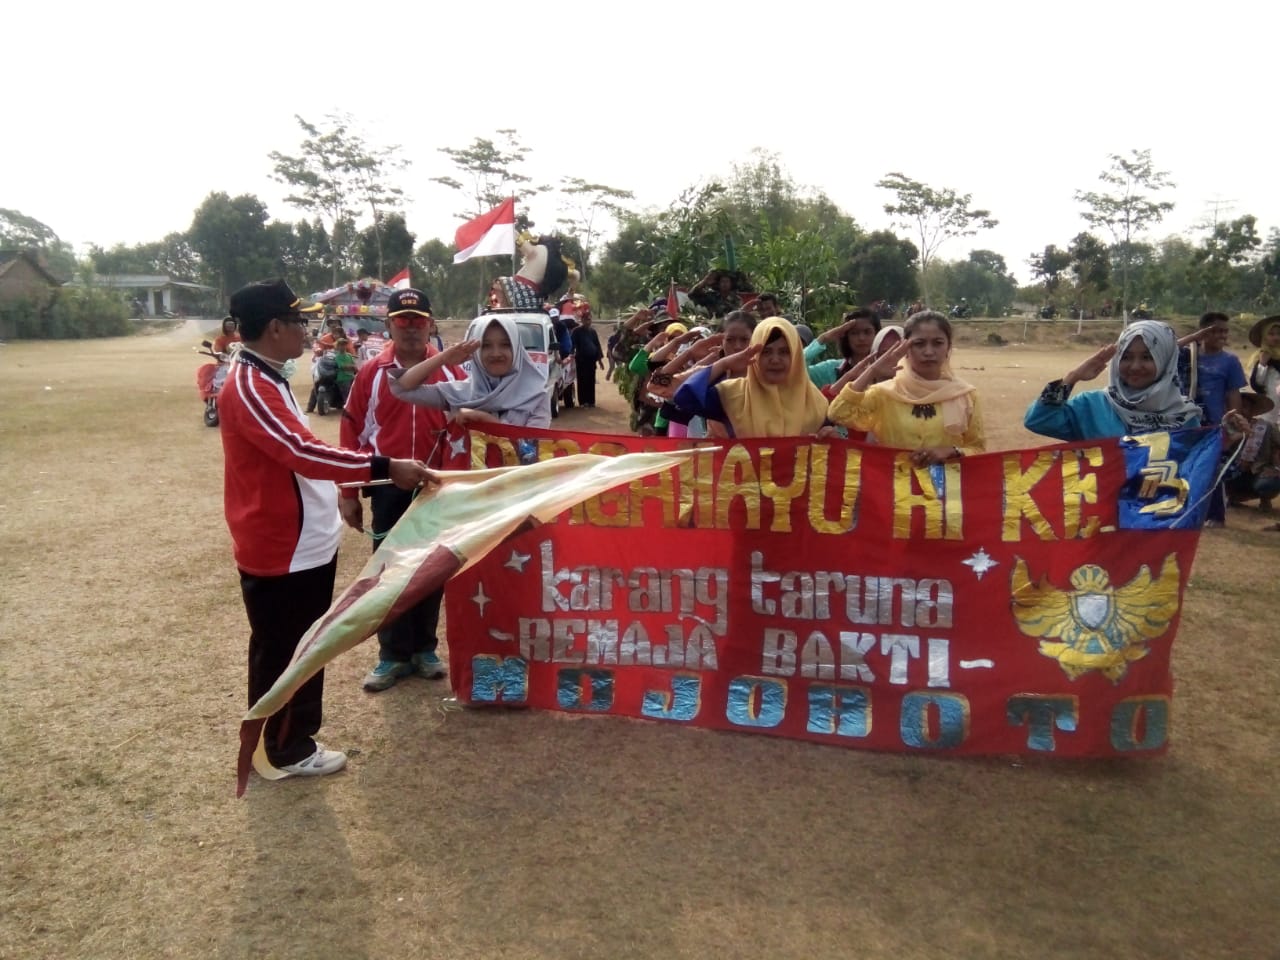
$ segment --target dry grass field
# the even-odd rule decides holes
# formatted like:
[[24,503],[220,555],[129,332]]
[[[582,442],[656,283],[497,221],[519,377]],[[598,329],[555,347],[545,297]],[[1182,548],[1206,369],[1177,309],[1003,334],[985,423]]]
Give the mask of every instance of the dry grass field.
[[[1173,658],[1177,680],[1171,752],[1143,763],[968,760],[876,753],[620,720],[446,709],[447,682],[412,679],[379,696],[359,689],[376,651],[368,644],[341,658],[327,672],[325,739],[351,753],[349,770],[332,778],[251,784],[244,800],[234,800],[233,762],[244,704],[246,627],[221,509],[222,456],[217,431],[203,427],[193,378],[199,329],[109,341],[0,345],[0,738],[0,958],[895,958],[1280,958],[1280,727],[1276,565],[1280,541],[1253,509],[1231,511],[1228,529],[1204,533]],[[981,385],[994,448],[1034,443],[1019,425],[1027,401],[1088,349],[1061,341],[1074,324],[1059,324],[1059,336],[1036,327],[1037,344],[990,347],[976,324],[954,358],[961,373]],[[562,415],[565,429],[616,429],[625,424],[625,405],[603,384],[601,408]],[[369,546],[350,530],[341,552],[340,586],[363,564]],[[336,440],[337,419],[313,419],[320,435]]]

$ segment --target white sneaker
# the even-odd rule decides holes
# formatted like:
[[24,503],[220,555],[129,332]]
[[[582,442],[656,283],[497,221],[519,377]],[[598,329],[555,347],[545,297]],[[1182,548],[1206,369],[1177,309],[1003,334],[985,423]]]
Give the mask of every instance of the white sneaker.
[[317,742],[315,752],[303,760],[296,763],[279,767],[281,771],[289,775],[308,776],[321,776],[335,773],[343,769],[347,762],[347,755],[340,751],[327,749]]

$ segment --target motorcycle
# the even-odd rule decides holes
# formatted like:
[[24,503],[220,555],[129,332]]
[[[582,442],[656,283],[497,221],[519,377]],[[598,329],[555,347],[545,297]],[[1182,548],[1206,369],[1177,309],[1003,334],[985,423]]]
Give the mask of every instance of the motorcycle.
[[235,342],[226,353],[214,352],[212,341],[204,340],[196,351],[199,355],[210,357],[213,362],[203,364],[196,370],[196,384],[201,397],[205,404],[203,418],[205,425],[209,427],[215,427],[219,425],[217,398],[229,371],[231,361],[239,344]]
[[952,306],[949,313],[950,317],[959,319],[968,318],[970,315],[970,309],[967,303],[962,302]]
[[320,416],[325,416],[332,409],[337,409],[341,407],[340,394],[336,380],[337,364],[332,351],[325,351],[315,357],[312,366],[313,391],[315,408]]

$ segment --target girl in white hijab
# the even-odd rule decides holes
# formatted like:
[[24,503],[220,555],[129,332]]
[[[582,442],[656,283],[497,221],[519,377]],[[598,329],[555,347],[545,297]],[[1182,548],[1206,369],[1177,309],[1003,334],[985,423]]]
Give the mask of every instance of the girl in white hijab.
[[[551,425],[550,403],[547,393],[547,375],[535,365],[521,342],[516,322],[510,317],[484,316],[472,322],[464,341],[437,353],[408,369],[390,370],[392,394],[408,402],[449,411],[460,424],[485,421],[544,428]],[[463,380],[430,384],[423,382],[438,368],[462,363],[468,360],[469,376]]]
[[[1046,436],[1069,441],[1116,437],[1199,426],[1201,410],[1181,394],[1176,380],[1177,352],[1176,336],[1170,326],[1155,320],[1140,320],[1126,327],[1116,342],[1101,349],[1059,379],[1048,384],[1028,410],[1023,421],[1027,429]],[[1070,393],[1076,383],[1093,379],[1110,366],[1110,385],[1104,390],[1093,390],[1071,398]]]

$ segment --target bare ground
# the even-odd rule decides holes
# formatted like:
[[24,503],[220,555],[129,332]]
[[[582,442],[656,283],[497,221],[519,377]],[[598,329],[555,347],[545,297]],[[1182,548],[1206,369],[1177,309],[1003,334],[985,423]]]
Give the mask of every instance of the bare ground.
[[[1204,534],[1173,660],[1177,677],[1172,751],[1163,759],[1122,763],[944,759],[875,753],[612,719],[581,720],[534,712],[456,712],[446,709],[447,683],[413,680],[375,697],[358,688],[375,652],[365,645],[327,671],[326,738],[353,754],[348,772],[319,781],[252,782],[245,800],[234,800],[232,765],[244,700],[246,627],[221,509],[221,453],[216,431],[203,428],[194,385],[194,330],[124,340],[0,346],[0,697],[6,772],[0,780],[0,958],[75,957],[815,957],[1275,958],[1280,955],[1277,740],[1276,535],[1253,510],[1232,511],[1228,529]],[[981,385],[996,448],[1032,443],[1018,424],[1027,400],[1086,348],[1051,344],[958,350],[956,366]],[[620,429],[626,405],[603,383],[597,411],[568,410],[557,423],[568,429]],[[338,581],[350,580],[368,546],[348,531]],[[321,435],[337,438],[333,416],[315,422]]]

